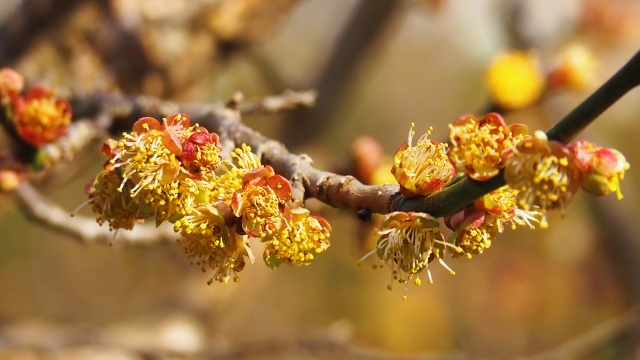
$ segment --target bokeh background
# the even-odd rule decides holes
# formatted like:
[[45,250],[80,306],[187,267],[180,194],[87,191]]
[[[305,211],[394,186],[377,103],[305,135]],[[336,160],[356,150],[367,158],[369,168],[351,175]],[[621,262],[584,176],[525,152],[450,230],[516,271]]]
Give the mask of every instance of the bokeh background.
[[[447,261],[457,275],[433,265],[435,284],[409,287],[408,299],[403,302],[401,285],[387,292],[388,273],[355,264],[367,251],[369,229],[347,211],[310,203],[333,224],[332,247],[309,267],[271,270],[259,263],[244,270],[238,284],[207,286],[208,275],[191,265],[177,244],[133,248],[82,245],[31,220],[9,195],[0,197],[0,358],[114,358],[121,359],[210,357],[217,358],[384,358],[430,354],[437,358],[525,358],[551,351],[623,314],[640,300],[639,185],[637,178],[640,92],[635,90],[612,107],[582,134],[582,138],[623,151],[632,166],[621,185],[625,200],[616,201],[614,196],[595,200],[579,193],[564,214],[551,213],[549,229],[505,231],[480,257]],[[496,53],[507,48],[533,48],[547,66],[564,46],[578,43],[590,49],[598,61],[595,80],[583,92],[557,91],[546,95],[539,105],[505,114],[507,121],[525,123],[532,129],[548,129],[628,60],[640,46],[640,3],[632,0],[521,0],[377,0],[5,0],[0,3],[0,66],[13,66],[34,83],[49,84],[64,94],[104,91],[150,95],[180,102],[222,102],[239,90],[249,99],[280,93],[287,89],[319,89],[317,108],[280,115],[245,117],[247,124],[284,143],[295,153],[309,153],[317,167],[328,170],[349,168],[351,141],[364,134],[377,139],[389,156],[406,138],[411,121],[421,133],[432,127],[435,139],[447,139],[449,122],[466,113],[482,115],[490,100],[482,83],[485,70]],[[94,156],[84,156],[37,180],[39,189],[70,212],[85,199],[82,186],[102,168],[98,146]],[[598,359],[639,357],[633,332],[628,327],[586,347],[585,357]],[[352,347],[350,352],[332,343],[304,343],[324,336]]]

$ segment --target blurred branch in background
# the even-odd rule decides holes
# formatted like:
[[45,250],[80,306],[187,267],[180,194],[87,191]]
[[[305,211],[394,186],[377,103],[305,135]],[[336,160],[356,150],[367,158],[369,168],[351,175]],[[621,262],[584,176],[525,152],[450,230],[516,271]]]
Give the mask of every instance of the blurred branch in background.
[[616,341],[624,341],[626,346],[631,348],[630,354],[634,352],[638,339],[638,334],[637,330],[640,325],[640,306],[636,305],[629,310],[614,318],[606,321],[566,342],[557,347],[533,356],[523,357],[518,357],[515,359],[526,360],[579,359],[592,358],[624,358],[621,354],[615,354],[608,353],[610,344]]
[[[24,0],[18,3],[12,13],[20,15],[18,16],[7,16],[5,21],[0,26],[0,64],[11,64],[15,62],[19,59],[28,51],[34,40],[46,33],[53,31],[59,24],[64,23],[71,13],[79,6],[88,2],[81,0]],[[105,4],[111,3],[107,0],[90,0],[91,2]]]
[[[98,329],[86,328],[82,329],[59,327],[37,322],[9,323],[0,327],[0,355],[5,359],[20,359],[27,356],[31,359],[70,358],[100,356],[116,356],[123,359],[146,359],[150,358],[179,359],[275,359],[290,358],[313,359],[351,359],[374,360],[462,360],[474,358],[463,353],[457,352],[436,354],[428,353],[405,355],[390,354],[380,349],[358,345],[352,342],[349,324],[336,323],[312,336],[289,339],[243,340],[213,346],[203,342],[203,335],[195,322],[184,316],[170,316],[150,323],[111,324]],[[608,345],[614,341],[622,341],[628,346],[635,343],[633,331],[640,321],[640,311],[637,305],[613,319],[608,320],[554,348],[529,356],[520,356],[513,358],[520,360],[582,359],[594,356],[612,355],[608,350]]]
[[288,116],[283,124],[284,138],[285,143],[294,148],[311,142],[321,137],[325,130],[333,126],[337,121],[333,115],[344,99],[350,83],[363,63],[364,57],[368,55],[374,46],[379,46],[379,41],[402,5],[402,1],[390,0],[381,0],[373,2],[365,0],[360,0],[358,6],[353,10],[352,15],[327,58],[326,64],[318,76],[313,87],[320,93],[316,106],[310,109],[299,109]]
[[288,339],[277,339],[257,340],[245,339],[212,346],[203,342],[203,335],[194,322],[182,315],[158,320],[145,324],[112,324],[99,329],[79,329],[58,327],[38,322],[7,324],[0,328],[0,356],[4,359],[49,359],[54,358],[77,359],[93,359],[101,356],[117,359],[275,359],[291,358],[302,359],[315,359],[410,360],[465,360],[471,358],[461,353],[395,355],[376,348],[358,345],[352,342],[348,325],[337,323],[311,336]]

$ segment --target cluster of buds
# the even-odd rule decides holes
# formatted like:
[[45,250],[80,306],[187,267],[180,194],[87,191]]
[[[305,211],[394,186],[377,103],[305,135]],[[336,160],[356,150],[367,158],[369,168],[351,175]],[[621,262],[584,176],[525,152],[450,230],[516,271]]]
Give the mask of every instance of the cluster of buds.
[[[0,68],[0,124],[17,140],[18,144],[28,149],[22,153],[34,153],[33,149],[37,149],[44,145],[55,141],[65,134],[71,121],[71,108],[68,102],[64,99],[57,97],[52,89],[42,86],[33,86],[25,90],[25,80],[21,74],[10,68]],[[28,162],[35,166],[35,157],[27,159],[3,159],[0,163],[0,192],[9,192],[15,190],[24,177]]]
[[282,263],[293,265],[305,265],[310,263],[315,255],[326,250],[329,245],[330,226],[324,218],[310,215],[308,209],[291,207],[292,187],[289,181],[276,173],[270,166],[261,164],[259,157],[245,143],[234,150],[230,158],[223,159],[219,136],[198,125],[191,125],[188,115],[174,114],[160,121],[149,117],[141,118],[134,124],[132,132],[124,133],[121,140],[107,140],[102,151],[109,158],[100,174],[85,188],[91,205],[100,224],[107,222],[111,229],[131,229],[136,224],[152,218],[158,225],[165,221],[172,223],[175,231],[181,235],[179,241],[187,255],[205,271],[210,268],[214,273],[210,282],[239,281],[238,274],[247,262],[254,264],[254,259],[249,240],[255,237],[265,244],[264,262],[273,269]]
[[451,216],[445,217],[442,222],[453,231],[446,239],[439,229],[439,222],[428,214],[415,212],[394,212],[386,215],[375,233],[377,240],[376,248],[364,257],[375,255],[380,259],[373,268],[386,265],[391,271],[390,289],[393,282],[404,284],[405,292],[409,281],[421,284],[419,274],[426,269],[430,284],[433,280],[427,264],[436,259],[451,273],[455,273],[442,261],[448,252],[454,258],[462,256],[469,258],[482,253],[491,246],[494,239],[508,227],[524,226],[533,229],[537,223],[542,228],[547,228],[546,211],[554,209],[564,209],[580,187],[588,193],[599,196],[614,192],[621,198],[619,182],[629,166],[622,154],[614,149],[601,148],[586,141],[579,141],[571,146],[548,140],[545,134],[539,130],[530,136],[526,126],[519,124],[508,125],[498,113],[490,113],[479,119],[473,115],[460,116],[450,127],[450,145],[428,139],[431,129],[413,146],[412,141],[414,134],[412,123],[408,141],[397,150],[391,172],[399,183],[401,194],[407,198],[431,195],[465,177],[478,181],[486,181],[504,171],[506,185],[483,196]]

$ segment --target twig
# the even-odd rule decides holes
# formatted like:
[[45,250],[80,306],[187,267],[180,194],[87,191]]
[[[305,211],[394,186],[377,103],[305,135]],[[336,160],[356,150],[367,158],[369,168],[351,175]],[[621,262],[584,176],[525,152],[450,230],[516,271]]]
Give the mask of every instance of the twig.
[[239,106],[238,111],[243,115],[266,114],[272,114],[294,109],[298,107],[314,107],[318,95],[316,91],[312,90],[308,90],[306,91],[285,91],[282,95],[276,96],[268,96],[256,101],[243,101]]
[[640,306],[637,305],[624,313],[614,318],[604,322],[592,329],[555,348],[535,355],[530,357],[519,357],[516,359],[525,360],[542,360],[581,359],[586,358],[609,343],[615,338],[625,333],[636,331],[640,321]]
[[93,141],[104,137],[105,129],[110,123],[110,119],[104,116],[98,119],[85,119],[73,122],[67,129],[67,133],[62,137],[53,143],[44,145],[40,150],[47,165],[52,165],[58,162],[72,160],[79,152]]
[[99,244],[135,246],[145,246],[173,241],[178,237],[172,230],[170,226],[157,228],[150,226],[138,226],[130,231],[119,231],[114,238],[114,232],[110,231],[107,226],[100,226],[96,223],[95,219],[77,215],[72,219],[69,212],[42,197],[40,193],[25,180],[14,193],[30,215],[43,224],[55,230],[70,236],[82,243],[87,244],[97,243]]

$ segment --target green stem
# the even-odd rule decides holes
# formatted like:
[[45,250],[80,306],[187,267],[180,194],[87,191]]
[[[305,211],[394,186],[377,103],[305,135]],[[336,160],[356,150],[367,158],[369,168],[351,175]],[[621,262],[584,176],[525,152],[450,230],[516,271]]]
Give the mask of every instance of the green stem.
[[[597,90],[547,132],[547,137],[551,140],[567,143],[606,110],[616,102],[625,94],[640,84],[640,52],[638,52],[619,70]],[[397,204],[397,209],[403,211],[414,211],[428,213],[435,217],[449,216],[455,213],[465,206],[491,191],[505,185],[503,169],[498,175],[486,181],[477,181],[467,178],[439,192],[425,198],[401,198]]]

